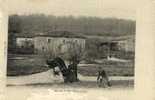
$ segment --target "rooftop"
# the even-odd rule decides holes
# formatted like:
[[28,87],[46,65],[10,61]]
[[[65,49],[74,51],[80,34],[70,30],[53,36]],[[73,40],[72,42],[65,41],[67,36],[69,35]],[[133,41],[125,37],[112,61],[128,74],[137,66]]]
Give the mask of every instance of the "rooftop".
[[87,38],[85,36],[81,35],[80,36],[77,32],[77,34],[67,31],[51,31],[53,32],[43,33],[36,33],[35,37],[36,36],[40,36],[49,37],[59,37],[72,38]]

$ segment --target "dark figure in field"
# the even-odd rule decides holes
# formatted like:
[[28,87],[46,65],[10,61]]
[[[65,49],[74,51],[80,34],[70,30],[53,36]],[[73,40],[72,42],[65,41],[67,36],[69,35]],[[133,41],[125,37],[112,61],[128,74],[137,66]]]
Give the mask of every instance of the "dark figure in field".
[[73,74],[72,79],[73,77],[74,81],[78,81],[80,80],[76,77],[78,77],[77,74],[77,67],[76,63],[72,63],[74,64],[70,64],[68,67],[69,71]]
[[100,66],[99,68],[97,80],[97,82],[100,88],[103,84],[104,87],[109,86],[111,86],[109,79],[105,71],[106,70],[103,70]]

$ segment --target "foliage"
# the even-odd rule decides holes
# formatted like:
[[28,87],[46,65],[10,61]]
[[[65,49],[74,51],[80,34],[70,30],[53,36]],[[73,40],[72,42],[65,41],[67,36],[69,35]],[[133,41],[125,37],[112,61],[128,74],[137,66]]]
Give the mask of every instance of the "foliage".
[[70,16],[58,16],[48,15],[48,16],[40,14],[35,14],[33,15],[13,15],[9,17],[9,32],[16,32],[20,34],[22,34],[27,33],[27,34],[31,33],[42,32],[61,31],[69,31],[75,33],[81,33],[87,35],[119,35],[134,34],[135,32],[135,21],[131,20],[120,19],[114,18],[106,18],[90,17],[86,17],[82,16],[78,17]]
[[67,44],[67,52],[64,53],[64,57],[71,62],[74,62],[75,61],[79,63],[83,58],[84,52],[84,47],[83,49],[82,45],[79,44],[74,42],[70,42],[68,46]]

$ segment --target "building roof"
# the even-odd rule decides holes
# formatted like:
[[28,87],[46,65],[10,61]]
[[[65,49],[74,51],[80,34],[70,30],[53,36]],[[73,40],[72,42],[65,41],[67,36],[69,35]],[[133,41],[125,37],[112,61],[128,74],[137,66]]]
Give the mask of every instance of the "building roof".
[[37,36],[50,37],[59,37],[72,38],[84,38],[82,39],[87,38],[85,36],[81,35],[77,34],[79,33],[76,34],[71,32],[65,31],[51,31],[53,32],[43,33],[38,33],[34,36],[37,37]]
[[35,36],[32,34],[15,34],[15,37],[18,38],[33,38]]
[[128,35],[124,36],[88,36],[88,39],[96,39],[103,42],[113,42],[122,41],[131,40],[135,40],[135,35]]

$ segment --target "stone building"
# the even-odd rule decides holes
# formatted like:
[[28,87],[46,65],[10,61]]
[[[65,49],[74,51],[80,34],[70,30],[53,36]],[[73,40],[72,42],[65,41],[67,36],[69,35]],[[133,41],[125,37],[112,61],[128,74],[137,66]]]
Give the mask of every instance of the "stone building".
[[[52,54],[53,55],[64,54],[70,50],[71,52],[71,49],[77,49],[75,48],[80,47],[81,50],[84,50],[85,46],[85,37],[80,36],[66,31],[55,31],[57,32],[52,32],[47,34],[37,33],[39,34],[35,35],[34,39],[34,43],[35,53],[40,54],[50,54],[48,55]],[[74,48],[71,47],[75,46],[74,47]]]
[[14,53],[27,54],[33,54],[34,52],[34,38],[33,40],[34,36],[25,34],[21,34],[23,35],[15,35],[15,40],[14,38],[15,43],[14,47],[16,48],[13,49]]

